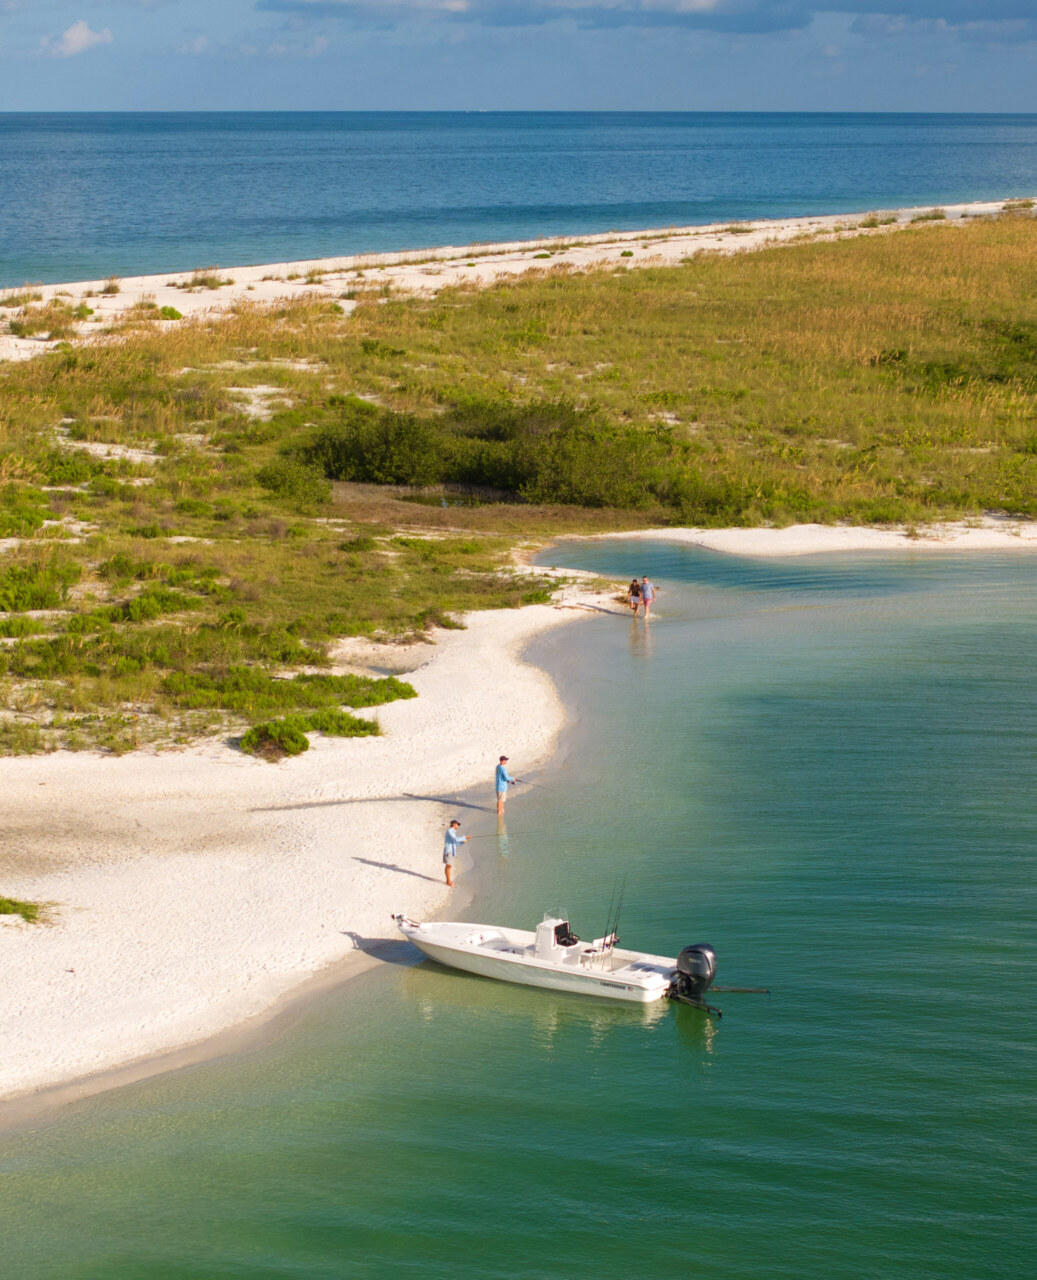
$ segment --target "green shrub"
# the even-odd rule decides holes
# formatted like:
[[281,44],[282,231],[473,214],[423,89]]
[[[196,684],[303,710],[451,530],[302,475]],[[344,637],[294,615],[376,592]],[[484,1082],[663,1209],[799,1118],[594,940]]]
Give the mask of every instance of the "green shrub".
[[306,734],[296,724],[283,720],[259,724],[247,731],[240,741],[240,749],[245,752],[263,757],[272,761],[301,754],[310,748]]
[[373,706],[417,696],[412,686],[393,677],[376,679],[354,675],[338,675],[308,674],[289,679],[276,678],[254,668],[234,666],[221,675],[198,672],[176,672],[163,681],[162,692],[179,706],[192,709],[220,708],[250,714],[298,709],[309,710],[336,709],[344,705],[356,708]]
[[70,587],[80,579],[82,570],[73,563],[56,558],[12,566],[0,573],[0,610],[8,612],[22,612],[60,608],[67,599]]
[[495,488],[533,502],[593,506],[644,506],[652,497],[645,480],[646,469],[664,460],[670,446],[657,435],[604,422],[594,410],[578,408],[568,401],[540,401],[522,404],[472,399],[458,402],[435,420],[377,408],[356,399],[338,406],[337,420],[320,430],[301,456],[331,478],[379,484],[426,486],[442,483],[456,483]]
[[330,478],[380,484],[426,485],[436,483],[441,479],[443,438],[436,425],[408,414],[379,410],[357,398],[351,398],[339,407],[336,421],[324,428],[303,452],[304,461]]
[[76,485],[84,483],[102,471],[103,464],[81,450],[57,450],[47,453],[40,461],[47,483],[51,485]]
[[48,628],[39,620],[18,616],[0,619],[0,637],[7,638],[20,638],[41,633]]
[[35,489],[11,484],[6,486],[0,486],[0,537],[23,537],[30,536],[42,527],[46,516],[45,495]]
[[159,313],[162,320],[175,321],[183,319],[182,313],[172,306],[166,305],[161,308]]
[[365,356],[406,356],[407,352],[400,347],[390,347],[388,343],[376,338],[360,338],[360,348]]
[[327,502],[330,498],[330,486],[318,469],[294,458],[282,457],[270,462],[257,472],[257,482],[276,496],[290,501],[299,506],[316,506]]
[[309,749],[308,732],[319,732],[329,736],[348,737],[379,736],[380,729],[376,722],[363,719],[338,710],[328,709],[308,715],[294,715],[256,725],[244,734],[239,744],[242,751],[273,761],[300,754]]
[[380,728],[377,722],[352,715],[341,710],[327,709],[299,718],[308,732],[319,732],[327,736],[348,737],[380,736]]

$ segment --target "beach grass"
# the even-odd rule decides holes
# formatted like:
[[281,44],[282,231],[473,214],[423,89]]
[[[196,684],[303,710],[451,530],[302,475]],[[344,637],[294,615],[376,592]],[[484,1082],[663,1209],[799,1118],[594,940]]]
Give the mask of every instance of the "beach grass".
[[8,898],[0,895],[0,915],[18,915],[27,923],[37,923],[43,919],[45,912],[44,904]]
[[702,254],[674,267],[578,270],[551,263],[518,280],[446,289],[432,299],[363,294],[352,316],[325,299],[246,305],[168,326],[151,307],[136,308],[110,336],[87,346],[70,342],[30,362],[0,365],[0,537],[13,540],[0,561],[0,751],[176,745],[201,734],[241,735],[278,717],[348,714],[359,692],[313,700],[336,671],[335,640],[348,635],[423,641],[467,611],[548,600],[553,584],[512,568],[514,548],[560,535],[663,524],[715,526],[832,522],[924,524],[992,511],[1037,516],[1037,221],[1026,208],[961,226],[938,220],[855,239],[811,241],[735,256]]

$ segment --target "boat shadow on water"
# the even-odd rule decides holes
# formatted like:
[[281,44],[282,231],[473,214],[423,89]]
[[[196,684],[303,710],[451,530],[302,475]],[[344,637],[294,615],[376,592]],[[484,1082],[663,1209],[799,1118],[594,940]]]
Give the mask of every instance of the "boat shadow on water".
[[695,1010],[673,1007],[666,1000],[643,1004],[625,1003],[584,995],[510,984],[447,967],[429,958],[400,972],[396,980],[400,998],[418,1007],[422,1017],[431,1022],[441,1011],[532,1023],[540,1040],[549,1042],[555,1034],[583,1029],[597,1036],[628,1028],[655,1029],[665,1022],[672,1013],[682,1025],[681,1032],[703,1042],[712,1034],[707,1025],[711,1021]]

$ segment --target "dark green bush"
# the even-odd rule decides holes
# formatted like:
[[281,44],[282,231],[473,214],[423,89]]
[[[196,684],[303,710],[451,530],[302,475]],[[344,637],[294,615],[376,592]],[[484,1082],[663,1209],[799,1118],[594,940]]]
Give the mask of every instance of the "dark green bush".
[[337,419],[321,430],[303,454],[305,461],[329,478],[379,484],[429,485],[440,482],[445,442],[442,433],[436,425],[408,414],[377,410],[367,403],[351,397],[338,410]]
[[303,753],[309,746],[307,732],[319,732],[329,736],[347,737],[378,736],[381,730],[375,722],[356,717],[340,710],[326,709],[307,715],[294,715],[256,725],[241,738],[240,746],[243,751],[261,756],[272,761]]
[[302,506],[313,506],[325,503],[330,499],[330,487],[321,472],[313,466],[288,457],[281,457],[272,461],[258,471],[257,482],[276,496]]
[[563,401],[544,401],[518,405],[474,399],[459,402],[433,420],[376,408],[355,398],[338,406],[336,419],[323,428],[301,455],[330,478],[370,483],[427,486],[442,483],[458,483],[497,489],[533,502],[596,506],[644,506],[651,498],[647,470],[665,458],[671,445],[655,434],[630,427],[613,427],[594,412]]
[[284,720],[264,723],[253,727],[245,733],[240,742],[240,747],[242,751],[273,760],[301,754],[309,749],[309,742],[304,732],[296,724]]

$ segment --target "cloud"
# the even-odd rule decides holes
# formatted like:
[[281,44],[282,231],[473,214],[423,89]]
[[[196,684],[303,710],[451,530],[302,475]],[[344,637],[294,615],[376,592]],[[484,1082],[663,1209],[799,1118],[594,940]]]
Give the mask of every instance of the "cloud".
[[93,31],[85,20],[81,20],[74,23],[62,33],[60,37],[43,37],[40,48],[50,56],[64,58],[76,56],[98,45],[113,43],[113,37],[111,32],[107,27],[101,31]]
[[1032,16],[1009,16],[1014,6],[1006,4],[1002,6],[992,5],[993,13],[989,10],[982,19],[910,16],[906,14],[861,13],[856,16],[851,27],[852,33],[874,40],[902,37],[924,38],[951,36],[968,42],[1007,45],[1037,41],[1037,19]]

